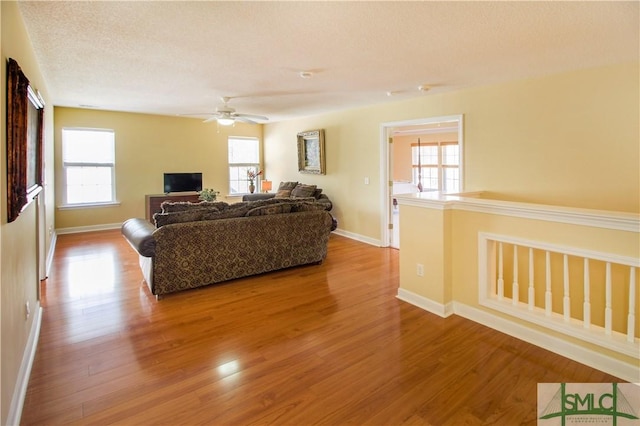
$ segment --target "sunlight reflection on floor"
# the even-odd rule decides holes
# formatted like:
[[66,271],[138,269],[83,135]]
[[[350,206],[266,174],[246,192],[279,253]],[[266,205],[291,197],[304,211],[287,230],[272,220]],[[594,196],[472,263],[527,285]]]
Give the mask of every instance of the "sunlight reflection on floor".
[[89,296],[109,294],[114,292],[115,286],[115,276],[116,264],[114,252],[101,252],[96,255],[82,255],[71,259],[67,268],[68,280],[68,288],[69,294],[73,299]]
[[69,299],[82,302],[78,304],[68,305],[74,307],[68,312],[67,333],[67,340],[72,343],[76,343],[113,335],[120,332],[124,324],[122,320],[123,313],[118,294],[121,293],[119,273],[120,269],[117,252],[113,250],[96,249],[92,251],[83,250],[76,253],[70,251],[65,259],[65,264],[62,270],[62,274],[66,283]]

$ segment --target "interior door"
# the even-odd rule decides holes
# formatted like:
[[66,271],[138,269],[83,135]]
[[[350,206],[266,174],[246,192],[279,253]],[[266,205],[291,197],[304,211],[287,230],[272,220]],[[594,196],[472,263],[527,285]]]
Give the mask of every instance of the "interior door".
[[381,193],[382,203],[381,210],[382,214],[381,223],[383,227],[381,234],[383,247],[393,247],[399,249],[401,244],[399,236],[400,226],[400,210],[398,206],[394,206],[394,186],[398,188],[398,193],[413,192],[412,188],[413,184],[411,175],[402,174],[401,180],[394,185],[394,178],[398,175],[398,171],[404,170],[405,164],[408,170],[412,170],[411,160],[406,158],[405,154],[399,153],[398,142],[401,136],[433,135],[439,133],[452,133],[456,135],[460,152],[459,176],[460,182],[460,193],[464,188],[463,175],[464,171],[463,160],[463,114],[458,115],[442,116],[385,123],[381,123]]

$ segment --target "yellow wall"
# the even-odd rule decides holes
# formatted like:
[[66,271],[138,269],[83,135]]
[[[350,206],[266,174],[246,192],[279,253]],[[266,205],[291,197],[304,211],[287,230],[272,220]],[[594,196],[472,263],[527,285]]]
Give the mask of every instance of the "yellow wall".
[[[0,424],[7,424],[11,403],[17,389],[18,373],[23,361],[26,347],[39,304],[38,297],[38,257],[37,210],[35,202],[30,203],[14,222],[7,223],[6,158],[6,62],[9,57],[16,60],[34,88],[40,91],[46,104],[45,111],[44,143],[45,147],[45,163],[53,164],[53,130],[52,106],[48,102],[49,96],[37,63],[18,8],[15,2],[0,1],[2,70],[0,80],[0,115],[1,119],[0,176],[0,198],[1,202],[0,229],[0,252],[1,354],[1,413]],[[46,205],[53,199],[53,168],[45,171],[45,185],[44,190],[39,197],[44,197]],[[46,209],[45,218],[45,230],[53,223],[54,213],[53,209]],[[45,254],[50,244],[50,235],[45,235]],[[27,319],[25,313],[27,301],[31,309],[31,316]]]
[[223,198],[228,193],[227,136],[253,136],[262,139],[262,127],[240,123],[230,127],[219,126],[215,123],[203,123],[201,119],[55,107],[55,156],[57,189],[56,206],[62,205],[61,129],[65,127],[109,128],[115,130],[116,152],[116,197],[120,205],[110,207],[58,209],[56,216],[56,229],[119,223],[131,217],[145,217],[145,194],[159,194],[163,192],[163,172],[203,172],[203,187],[219,190]]
[[[451,286],[442,286],[442,282],[450,282],[451,272],[451,265],[450,252],[442,248],[451,241],[450,232],[450,211],[432,209],[428,210],[415,207],[400,205],[400,215],[403,224],[409,223],[413,225],[400,227],[400,240],[402,244],[402,255],[400,259],[400,280],[403,289],[443,305],[451,302]],[[423,265],[424,276],[418,276],[417,270],[417,264]]]
[[471,191],[484,189],[501,194],[503,198],[520,201],[608,210],[640,212],[640,152],[639,117],[640,99],[638,63],[569,73],[538,79],[470,91],[478,113],[465,115],[466,136],[465,141],[467,190]]
[[[381,211],[379,194],[380,190],[379,156],[380,146],[379,126],[386,118],[372,110],[372,116],[366,115],[366,110],[358,109],[322,115],[320,116],[265,125],[265,144],[264,148],[265,164],[270,178],[276,188],[280,181],[297,181],[317,185],[332,199],[334,207],[332,213],[337,217],[339,229],[368,237],[379,238],[380,218]],[[297,153],[296,136],[300,131],[325,129],[326,175],[300,174],[297,169]],[[364,181],[365,176],[370,178],[370,184],[366,185]]]
[[[275,186],[278,180],[299,180],[317,184],[332,198],[340,229],[375,239],[381,239],[380,209],[380,123],[459,114],[464,114],[464,172],[467,191],[488,190],[494,198],[546,204],[631,212],[640,212],[640,92],[638,63],[585,70],[449,93],[431,94],[415,99],[265,125],[265,162]],[[296,166],[296,132],[325,128],[327,160],[327,176],[299,175]],[[371,185],[364,185],[364,177],[369,177]]]

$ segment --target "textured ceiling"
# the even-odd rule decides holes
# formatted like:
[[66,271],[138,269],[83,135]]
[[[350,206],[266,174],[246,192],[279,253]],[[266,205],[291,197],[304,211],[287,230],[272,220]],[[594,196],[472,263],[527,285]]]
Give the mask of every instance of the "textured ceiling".
[[[617,63],[639,61],[639,2],[401,2],[329,2],[137,1],[133,2],[19,1],[19,6],[54,105],[171,115],[214,111],[222,96],[232,97],[230,103],[238,112],[265,115],[273,121],[432,94],[452,90]],[[300,78],[301,70],[313,72],[312,78]],[[424,93],[417,89],[422,83],[433,87]]]

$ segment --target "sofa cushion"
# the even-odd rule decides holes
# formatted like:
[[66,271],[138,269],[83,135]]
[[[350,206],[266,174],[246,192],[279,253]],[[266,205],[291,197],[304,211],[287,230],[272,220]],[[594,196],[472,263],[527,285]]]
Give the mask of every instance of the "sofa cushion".
[[271,197],[273,198],[255,200],[253,201],[246,201],[230,204],[228,205],[227,210],[246,209],[250,209],[266,205],[270,205],[288,201],[289,200],[283,199],[276,199],[275,197]]
[[291,196],[291,193],[298,183],[299,182],[281,182],[276,193],[275,198],[287,198]]
[[244,202],[229,204],[227,208],[205,219],[206,220],[224,219],[228,218],[241,217],[245,216],[250,210],[257,208],[270,206],[280,204],[289,200],[271,198],[267,199]]
[[291,197],[296,198],[302,198],[313,197],[317,187],[316,185],[310,185],[298,183],[295,187],[291,192]]
[[221,212],[217,209],[211,207],[204,209],[194,209],[174,212],[166,213],[156,213],[153,217],[157,228],[168,224],[206,220],[210,220],[216,218]]
[[229,205],[225,202],[216,202],[204,201],[196,203],[190,202],[177,202],[165,201],[161,203],[162,213],[167,213],[184,211],[191,210],[198,210],[202,209],[213,208],[219,210],[225,210]]
[[326,210],[326,206],[324,204],[313,201],[303,201],[297,202],[292,204],[291,212],[316,211],[314,210]]
[[317,201],[315,198],[311,197],[303,197],[305,198],[297,197],[289,197],[283,198],[285,197],[282,198],[274,199],[281,203],[295,202],[299,202],[304,201],[313,202]]
[[278,214],[287,213],[291,212],[292,207],[292,203],[286,203],[282,203],[260,206],[261,207],[256,207],[248,211],[245,216],[258,216],[263,215]]

